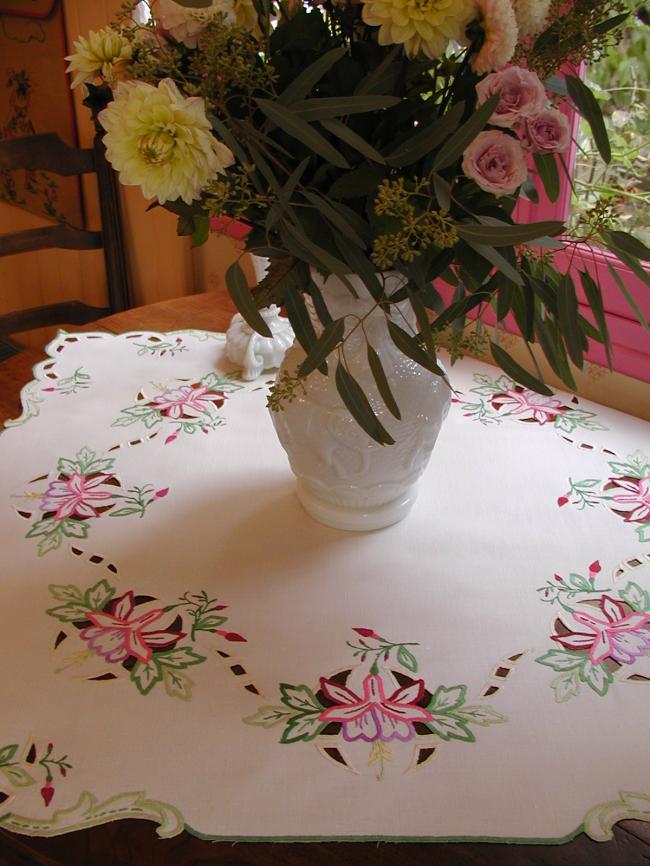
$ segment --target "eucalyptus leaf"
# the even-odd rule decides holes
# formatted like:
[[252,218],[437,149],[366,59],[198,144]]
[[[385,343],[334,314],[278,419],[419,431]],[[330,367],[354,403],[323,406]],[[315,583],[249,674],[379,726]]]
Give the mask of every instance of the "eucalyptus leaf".
[[271,122],[275,124],[292,137],[300,141],[308,148],[318,154],[324,159],[341,168],[349,168],[349,164],[335,148],[319,133],[308,123],[294,112],[273,100],[257,98],[257,103],[259,107]]
[[345,321],[343,317],[327,324],[322,332],[310,349],[305,359],[299,367],[299,374],[302,376],[307,376],[314,370],[323,366],[327,358],[338,344],[342,341],[344,335]]
[[548,199],[552,202],[556,202],[559,196],[560,190],[560,182],[558,169],[556,159],[554,154],[542,154],[534,153],[534,159],[535,165],[539,176],[543,184]]
[[585,270],[579,272],[581,281],[585,296],[596,321],[598,327],[604,344],[609,368],[612,369],[611,342],[603,304],[602,293],[600,287],[593,279],[589,273]]
[[[318,341],[302,295],[294,286],[287,291],[285,298],[285,307],[289,321],[293,328],[298,341],[308,357]],[[320,366],[322,374],[327,375],[327,366],[322,357],[310,370]]]
[[397,97],[378,95],[325,97],[294,102],[291,107],[293,111],[303,119],[310,122],[316,120],[326,119],[375,111],[390,108],[399,104],[401,100]]
[[565,273],[560,283],[557,294],[557,300],[560,325],[571,360],[578,368],[582,368],[583,362],[583,350],[578,320],[578,303],[574,284],[570,275]]
[[451,137],[440,150],[433,163],[433,170],[439,171],[451,165],[461,157],[465,150],[483,129],[488,122],[498,105],[500,98],[499,94],[495,94],[486,101]]
[[567,75],[565,79],[568,92],[578,111],[590,126],[596,146],[603,159],[608,164],[611,160],[611,148],[607,131],[600,106],[590,89],[578,77]]
[[409,334],[401,328],[395,323],[388,319],[387,323],[389,334],[396,347],[408,357],[426,369],[438,376],[440,376],[446,380],[446,376],[444,371],[437,363],[436,359],[429,354],[420,344],[415,337]]
[[336,368],[335,381],[338,392],[343,402],[359,425],[374,441],[381,445],[387,445],[394,444],[394,440],[386,430],[374,413],[370,404],[360,385],[346,369],[340,361]]
[[399,408],[390,388],[380,357],[374,348],[368,342],[367,349],[367,355],[368,363],[379,392],[386,406],[393,416],[399,420],[401,419],[401,414]]
[[515,361],[509,353],[492,341],[490,345],[492,355],[496,363],[503,369],[506,374],[525,387],[538,393],[550,396],[554,395],[551,389]]
[[342,57],[348,52],[345,46],[339,46],[324,54],[305,69],[286,87],[278,97],[278,102],[287,105],[304,98],[311,92],[313,88]]
[[493,225],[481,225],[474,223],[460,223],[456,225],[458,236],[469,242],[488,245],[493,247],[504,246],[509,246],[541,240],[546,236],[551,236],[562,233],[566,227],[561,221],[550,220],[527,224],[497,226]]
[[357,133],[350,129],[347,125],[331,117],[330,119],[321,121],[321,126],[345,143],[352,147],[365,157],[380,164],[385,164],[385,159],[382,154],[378,151]]
[[234,262],[226,271],[226,284],[231,297],[240,313],[253,330],[265,337],[272,337],[273,335],[268,326],[258,311],[245,275],[238,262]]

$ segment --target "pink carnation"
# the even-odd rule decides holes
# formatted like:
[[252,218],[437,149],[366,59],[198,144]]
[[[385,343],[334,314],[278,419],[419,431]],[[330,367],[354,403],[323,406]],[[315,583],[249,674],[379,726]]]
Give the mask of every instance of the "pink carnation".
[[568,149],[571,141],[571,132],[567,117],[557,109],[546,109],[534,117],[530,118],[518,129],[523,145],[534,152],[540,154],[562,153]]
[[528,171],[525,153],[518,140],[506,133],[496,130],[481,132],[465,151],[462,166],[464,174],[475,181],[481,189],[499,196],[513,193],[526,179]]
[[536,116],[547,108],[548,102],[543,84],[534,72],[518,67],[509,68],[490,74],[477,85],[476,89],[478,96],[477,106],[482,105],[492,96],[498,93],[500,97],[498,105],[489,122],[494,125],[511,128],[517,123]]

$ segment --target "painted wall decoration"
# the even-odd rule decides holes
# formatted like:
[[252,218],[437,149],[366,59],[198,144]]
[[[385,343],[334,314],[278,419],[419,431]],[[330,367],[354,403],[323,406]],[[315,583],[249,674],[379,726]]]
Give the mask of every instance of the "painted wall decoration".
[[[63,0],[0,0],[0,141],[41,133],[56,132],[66,144],[77,145],[76,125],[64,58],[67,53],[64,19]],[[63,178],[40,171],[0,172],[0,199],[40,215],[78,226],[84,225],[80,184],[78,178]]]

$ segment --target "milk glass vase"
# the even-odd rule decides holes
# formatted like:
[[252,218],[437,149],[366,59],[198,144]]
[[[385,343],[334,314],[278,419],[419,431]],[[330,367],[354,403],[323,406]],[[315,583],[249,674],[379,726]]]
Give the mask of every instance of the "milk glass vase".
[[[395,441],[393,445],[379,445],[362,430],[343,403],[336,387],[334,375],[336,359],[330,358],[330,375],[314,371],[304,381],[304,392],[297,388],[294,399],[270,414],[279,439],[288,456],[292,471],[297,477],[297,495],[304,509],[317,521],[337,529],[360,531],[381,529],[402,520],[410,510],[417,496],[417,482],[426,467],[451,401],[450,389],[444,379],[428,371],[402,353],[389,337],[384,312],[373,308],[375,302],[358,276],[347,277],[358,297],[354,297],[341,279],[333,274],[326,281],[315,272],[313,277],[322,293],[332,318],[345,317],[345,360],[348,370],[359,383],[382,424]],[[390,413],[379,393],[368,364],[366,339],[378,354],[401,415],[400,421]],[[296,341],[284,359],[277,376],[294,375],[306,355]],[[394,293],[404,282],[402,274],[383,274],[387,295]],[[403,328],[410,312],[410,305],[391,306],[393,320]],[[362,318],[364,328],[356,327]]]

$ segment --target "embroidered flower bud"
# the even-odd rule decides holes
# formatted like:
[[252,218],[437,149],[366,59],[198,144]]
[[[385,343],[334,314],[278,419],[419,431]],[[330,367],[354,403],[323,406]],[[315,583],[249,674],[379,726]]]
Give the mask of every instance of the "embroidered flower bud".
[[564,495],[565,496],[562,496],[557,499],[557,503],[558,507],[561,507],[567,504],[569,501],[568,497]]
[[372,639],[381,640],[380,636],[372,629],[360,627],[357,627],[352,629],[358,634],[363,637],[374,638]]
[[166,497],[169,491],[169,487],[164,488],[160,489],[154,493],[154,499],[160,499]]
[[46,807],[48,807],[50,804],[54,795],[55,791],[54,787],[51,782],[48,781],[40,790],[40,792]]
[[245,642],[248,640],[240,634],[234,632],[230,632],[223,630],[218,630],[218,629],[213,632],[223,637],[229,641],[236,641]]
[[589,565],[589,574],[592,575],[598,574],[602,569],[600,562],[596,560]]

